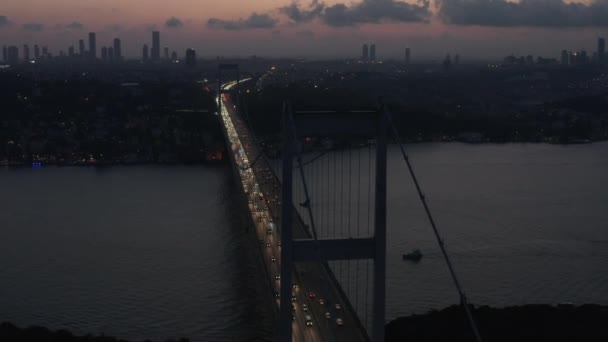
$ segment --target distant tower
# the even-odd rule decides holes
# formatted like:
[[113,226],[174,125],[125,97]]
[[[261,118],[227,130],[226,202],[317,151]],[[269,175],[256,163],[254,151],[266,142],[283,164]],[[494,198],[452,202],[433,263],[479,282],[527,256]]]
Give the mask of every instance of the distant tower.
[[445,70],[449,70],[451,68],[452,64],[452,59],[450,54],[447,54],[445,59],[443,63],[444,68]]
[[164,49],[164,58],[165,60],[169,60],[169,49],[170,48],[166,47]]
[[142,54],[142,60],[144,61],[148,61],[149,55],[149,49],[147,44],[145,44],[143,45]]
[[8,49],[6,45],[4,46],[3,47],[3,61],[6,62],[8,61]]
[[40,57],[40,50],[38,45],[36,43],[34,46],[34,59],[38,60]]
[[104,61],[106,61],[108,57],[107,48],[108,47],[103,46],[101,49],[101,59]]
[[23,47],[24,55],[24,60],[25,62],[29,62],[30,60],[30,54],[29,45],[25,44]]
[[79,50],[80,58],[84,58],[86,53],[85,52],[85,43],[83,39],[80,39],[79,42]]
[[72,58],[74,57],[75,51],[74,46],[70,46],[68,49],[68,55],[71,59]]
[[194,49],[189,48],[189,49],[186,50],[186,65],[190,67],[192,67],[196,66],[196,53]]
[[121,44],[121,40],[117,38],[116,37],[113,41],[113,48],[114,58],[116,61],[120,61],[122,58]]
[[178,60],[178,55],[176,51],[173,51],[171,55],[171,60],[174,62]]
[[47,46],[43,46],[42,49],[42,55],[44,58],[48,58],[49,56],[48,48]]
[[405,63],[409,65],[410,63],[411,54],[410,53],[410,49],[409,47],[405,49]]
[[18,64],[19,60],[19,50],[17,46],[9,46],[7,52],[7,60],[8,64],[13,65],[14,65]]
[[160,32],[158,31],[153,31],[152,34],[152,40],[151,59],[155,61],[159,60],[160,58]]
[[369,53],[369,57],[370,61],[375,61],[376,59],[376,48],[375,44],[371,44],[370,46]]
[[363,44],[362,49],[362,59],[363,61],[367,61],[369,58],[369,51],[368,46],[367,44]]
[[569,55],[567,50],[562,50],[561,55],[561,64],[564,65],[564,66],[569,64]]
[[601,66],[602,65],[605,63],[605,42],[604,38],[598,38],[598,52],[597,50],[598,62]]
[[97,57],[96,40],[96,33],[94,32],[90,32],[89,35],[89,59],[94,61]]

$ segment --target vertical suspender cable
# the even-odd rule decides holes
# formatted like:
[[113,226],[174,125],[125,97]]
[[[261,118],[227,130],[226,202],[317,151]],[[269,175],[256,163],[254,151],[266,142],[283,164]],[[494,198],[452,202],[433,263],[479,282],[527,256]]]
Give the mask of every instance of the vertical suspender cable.
[[392,129],[395,138],[399,144],[400,150],[406,164],[411,177],[414,183],[419,197],[422,203],[440,248],[460,297],[461,303],[464,307],[469,323],[477,341],[480,342],[482,341],[468,304],[464,293],[456,275],[456,274],[446,250],[443,239],[441,237],[433,217],[420,186],[410,160],[405,151],[398,132],[391,115],[389,111],[385,109],[385,114]]

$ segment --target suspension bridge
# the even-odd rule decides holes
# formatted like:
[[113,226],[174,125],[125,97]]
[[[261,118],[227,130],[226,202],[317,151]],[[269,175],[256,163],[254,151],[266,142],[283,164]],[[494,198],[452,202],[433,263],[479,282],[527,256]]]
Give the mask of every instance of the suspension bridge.
[[[220,69],[217,103],[228,148],[228,154],[238,186],[244,195],[244,205],[254,227],[263,266],[262,274],[274,295],[277,321],[278,341],[384,341],[386,270],[386,193],[387,137],[390,121],[382,109],[339,112],[329,111],[295,112],[287,102],[283,107],[281,159],[269,159],[254,132],[246,123],[238,105],[239,84],[251,79],[239,80],[238,65],[222,65]],[[237,69],[237,80],[222,84],[222,69]],[[461,298],[466,305],[466,300],[461,293]]]

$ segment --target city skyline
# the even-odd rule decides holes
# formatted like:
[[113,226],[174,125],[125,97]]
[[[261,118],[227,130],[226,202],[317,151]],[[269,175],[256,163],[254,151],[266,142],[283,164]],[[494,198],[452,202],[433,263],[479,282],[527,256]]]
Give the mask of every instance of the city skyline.
[[[142,44],[154,45],[148,34],[153,31],[162,31],[165,42],[172,42],[172,49],[178,51],[194,48],[200,57],[257,55],[269,57],[351,57],[353,48],[367,41],[376,41],[379,56],[397,58],[401,57],[405,47],[410,47],[418,57],[441,57],[447,52],[483,59],[499,57],[510,54],[531,54],[558,58],[561,49],[590,51],[595,48],[595,40],[608,32],[608,12],[608,3],[600,1],[575,1],[571,4],[554,1],[537,1],[525,0],[518,3],[481,0],[472,1],[452,0],[415,1],[379,0],[358,0],[353,2],[268,0],[242,4],[234,0],[229,0],[216,5],[206,1],[177,0],[169,4],[158,1],[146,1],[146,10],[141,12],[141,2],[124,3],[116,0],[83,3],[73,0],[61,0],[53,2],[52,9],[42,0],[6,0],[0,18],[0,42],[7,45],[44,44],[54,50],[65,49],[82,38],[83,33],[94,31],[100,44],[111,45],[111,40],[119,36],[125,45],[123,56],[130,58],[139,56]],[[45,9],[43,18],[30,8]]]

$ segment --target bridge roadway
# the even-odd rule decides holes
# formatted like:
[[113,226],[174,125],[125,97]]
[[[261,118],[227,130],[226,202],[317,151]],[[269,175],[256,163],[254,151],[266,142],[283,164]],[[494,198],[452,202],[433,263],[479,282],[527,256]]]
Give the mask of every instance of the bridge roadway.
[[[277,216],[280,211],[280,182],[272,170],[261,159],[250,168],[250,163],[253,163],[260,152],[245,123],[240,119],[228,93],[222,95],[222,118],[232,160],[238,169],[240,184],[247,197],[249,210],[260,246],[265,267],[266,274],[275,294],[277,310],[280,304],[278,297],[280,290],[280,238],[277,227]],[[294,306],[293,341],[330,341],[345,342],[370,341],[342,290],[331,274],[327,264],[311,263],[296,263],[295,267],[292,302]],[[296,210],[293,235],[294,239],[307,239],[312,237],[306,229],[300,216]],[[224,89],[228,90],[234,86],[235,82],[225,84]],[[338,317],[343,321],[341,326],[337,324]],[[310,298],[309,293],[315,293],[315,299]],[[312,319],[307,323],[306,315]],[[302,308],[307,305],[307,312]],[[324,304],[319,300],[323,298]]]

